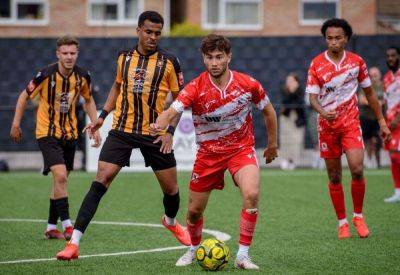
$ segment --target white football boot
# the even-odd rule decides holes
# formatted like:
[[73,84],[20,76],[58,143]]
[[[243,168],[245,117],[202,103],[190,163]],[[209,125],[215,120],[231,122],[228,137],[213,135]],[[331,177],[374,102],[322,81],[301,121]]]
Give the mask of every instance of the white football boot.
[[395,194],[388,198],[387,198],[383,200],[387,203],[393,203],[400,202],[400,194],[396,193]]
[[259,270],[259,267],[255,264],[254,264],[249,256],[240,256],[236,258],[234,265],[234,267],[238,269]]
[[182,256],[178,259],[175,265],[178,266],[187,266],[191,264],[194,261],[195,257],[195,250],[193,249],[188,249],[188,251]]

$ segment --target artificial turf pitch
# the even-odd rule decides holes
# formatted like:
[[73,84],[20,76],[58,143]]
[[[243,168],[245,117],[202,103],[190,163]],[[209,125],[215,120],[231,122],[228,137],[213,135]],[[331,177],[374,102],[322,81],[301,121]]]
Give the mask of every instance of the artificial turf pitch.
[[[338,241],[336,230],[337,224],[327,190],[327,179],[325,171],[302,170],[290,171],[262,170],[259,216],[256,232],[250,252],[252,258],[260,267],[260,274],[291,274],[295,273],[310,274],[400,274],[400,204],[385,204],[382,199],[393,192],[389,170],[366,170],[367,189],[364,210],[371,234],[368,239],[359,239],[352,226],[352,238]],[[108,224],[90,224],[81,242],[80,255],[94,255],[71,262],[49,260],[23,263],[3,263],[7,261],[34,259],[51,259],[64,245],[63,241],[53,240],[44,240],[43,235],[46,223],[34,220],[47,220],[48,206],[51,177],[44,177],[37,173],[15,172],[0,175],[0,274],[33,273],[79,274],[83,273],[112,274],[118,273],[141,274],[187,274],[203,272],[197,264],[186,267],[175,267],[175,262],[185,251],[169,232],[161,227],[155,227]],[[162,194],[152,173],[120,173],[101,202],[94,220],[149,224],[159,224],[163,213]],[[213,191],[205,215],[205,228],[224,232],[232,237],[227,242],[234,257],[237,249],[239,215],[241,208],[241,198],[237,188],[233,186],[230,176],[226,176],[226,185],[224,191]],[[95,175],[82,172],[72,172],[68,186],[71,218],[75,219],[79,206]],[[187,204],[187,183],[190,177],[190,173],[178,173],[181,197],[181,207],[177,218],[183,225]],[[349,173],[344,173],[343,181],[345,189],[347,212],[350,218],[352,208]],[[253,272],[234,270],[232,258],[223,272],[255,274]],[[176,248],[172,250],[149,252],[144,251],[168,247]],[[30,219],[34,221],[13,221],[5,219]],[[102,253],[116,253],[116,255],[100,257]],[[204,234],[202,238],[208,238],[210,234]],[[120,252],[130,252],[121,256]]]

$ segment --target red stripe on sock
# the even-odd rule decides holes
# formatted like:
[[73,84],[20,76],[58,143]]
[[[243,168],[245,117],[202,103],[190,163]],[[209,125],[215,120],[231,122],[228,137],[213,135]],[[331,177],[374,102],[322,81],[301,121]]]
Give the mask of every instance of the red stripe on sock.
[[191,244],[195,246],[200,244],[202,237],[203,219],[204,218],[200,218],[195,224],[191,224],[189,221],[186,221],[187,227],[191,240]]
[[365,192],[365,179],[363,178],[360,180],[355,180],[353,179],[351,183],[351,192],[353,201],[354,213],[362,214],[364,196]]
[[258,213],[249,213],[244,209],[243,208],[241,212],[240,223],[240,236],[239,243],[243,245],[250,246],[251,244],[255,229],[257,221]]
[[391,170],[392,174],[393,182],[395,188],[400,188],[400,153],[392,153],[390,154],[391,164]]
[[346,218],[344,195],[342,184],[335,184],[329,183],[329,191],[332,203],[337,216],[338,220]]

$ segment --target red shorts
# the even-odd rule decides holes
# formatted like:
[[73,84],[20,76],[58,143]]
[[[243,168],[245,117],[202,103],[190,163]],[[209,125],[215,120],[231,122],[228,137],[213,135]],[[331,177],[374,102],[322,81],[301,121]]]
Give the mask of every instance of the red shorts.
[[392,133],[391,131],[392,136],[391,140],[386,143],[385,144],[385,149],[389,151],[400,151],[400,124],[399,126],[398,124],[396,129],[391,129]]
[[231,154],[202,153],[198,152],[195,161],[190,184],[190,190],[197,192],[205,192],[214,189],[218,189],[220,190],[224,188],[224,174],[227,168],[232,176],[243,167],[249,165],[255,165],[259,168],[255,151],[253,147],[249,147],[237,151]]
[[351,149],[364,149],[364,145],[363,141],[361,128],[359,124],[347,128],[340,131],[333,131],[327,130],[319,131],[319,140],[320,154],[321,158],[325,158],[329,159],[334,158],[340,158],[343,152],[347,151]]

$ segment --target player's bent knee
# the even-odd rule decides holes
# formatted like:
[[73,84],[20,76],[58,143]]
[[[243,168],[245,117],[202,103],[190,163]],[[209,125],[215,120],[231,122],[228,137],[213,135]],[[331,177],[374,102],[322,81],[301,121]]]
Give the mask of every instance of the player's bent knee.
[[244,200],[249,203],[253,205],[252,207],[254,207],[255,204],[257,204],[259,197],[259,193],[257,192],[249,192],[245,194],[244,195]]
[[67,174],[65,173],[56,173],[54,176],[54,180],[56,185],[61,186],[63,186],[67,184]]
[[338,173],[333,173],[329,174],[329,179],[332,184],[340,184],[341,182],[341,175]]

